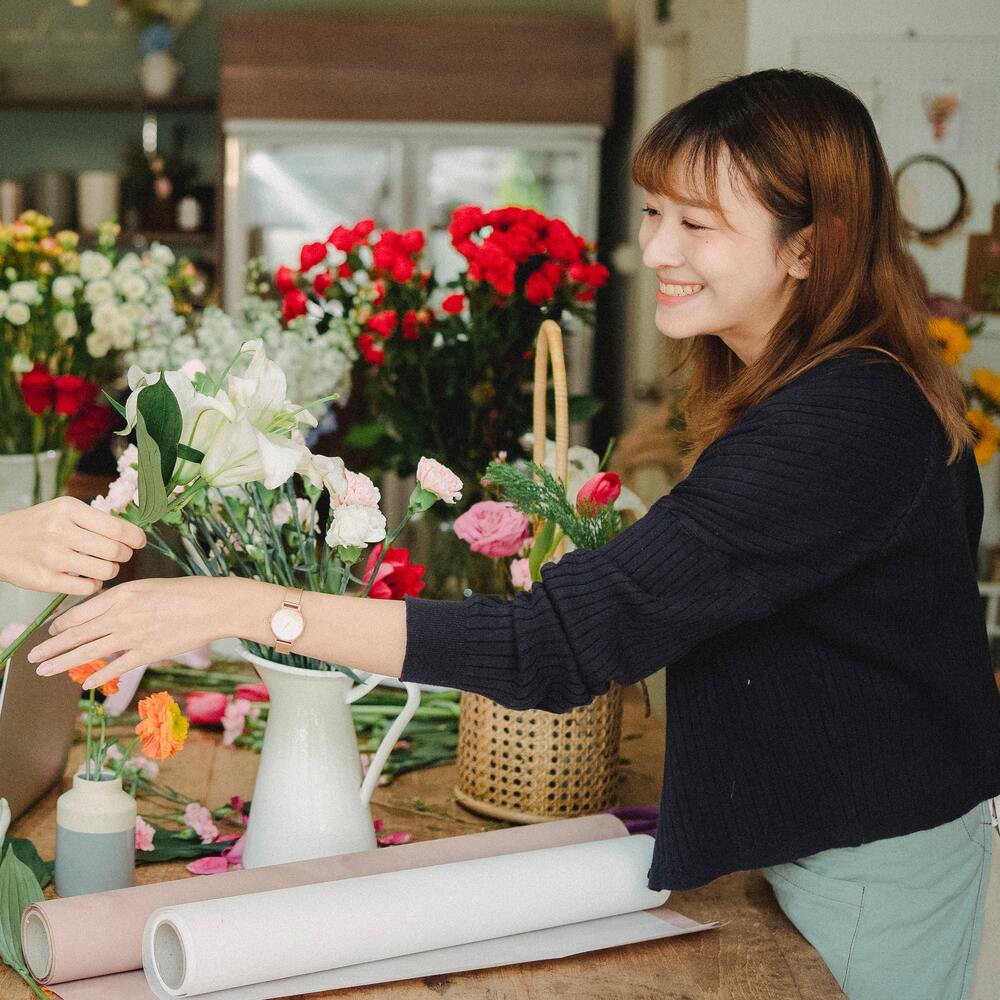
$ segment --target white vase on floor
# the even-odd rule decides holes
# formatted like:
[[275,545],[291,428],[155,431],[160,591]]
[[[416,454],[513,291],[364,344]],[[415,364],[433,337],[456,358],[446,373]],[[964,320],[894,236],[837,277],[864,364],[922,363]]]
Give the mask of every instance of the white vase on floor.
[[350,705],[374,688],[382,678],[376,674],[357,686],[344,672],[311,670],[277,664],[244,650],[241,654],[253,665],[268,689],[270,703],[264,740],[250,811],[243,854],[243,866],[251,868],[373,849],[376,843],[369,803],[388,755],[420,704],[420,688],[407,683],[408,700],[373,756],[364,781]]
[[[32,454],[0,455],[0,514],[33,506],[35,493],[35,460]],[[51,599],[50,595],[23,590],[5,583],[0,583],[0,628],[12,623],[28,624],[44,609]],[[51,499],[55,494],[60,452],[53,450],[40,453],[38,461],[40,476],[40,496],[42,500]]]

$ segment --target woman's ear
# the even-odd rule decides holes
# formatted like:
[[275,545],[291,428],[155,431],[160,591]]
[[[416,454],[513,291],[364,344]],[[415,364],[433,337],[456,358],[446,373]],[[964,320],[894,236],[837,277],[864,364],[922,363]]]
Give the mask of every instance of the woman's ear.
[[814,225],[810,224],[794,234],[789,240],[787,253],[788,259],[788,273],[790,277],[799,280],[803,280],[809,276],[812,261]]

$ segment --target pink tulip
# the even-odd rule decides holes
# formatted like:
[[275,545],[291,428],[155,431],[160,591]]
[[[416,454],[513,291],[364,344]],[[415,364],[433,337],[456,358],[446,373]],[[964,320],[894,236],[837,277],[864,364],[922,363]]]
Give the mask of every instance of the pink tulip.
[[235,695],[236,698],[252,702],[267,702],[270,700],[267,688],[264,683],[251,683],[247,684],[241,684],[236,688]]
[[608,472],[597,473],[578,490],[576,504],[578,512],[585,516],[593,516],[599,508],[612,503],[617,500],[621,492],[621,479],[617,474]]
[[221,723],[228,703],[228,698],[224,693],[203,691],[193,691],[185,697],[185,713],[189,721],[194,724],[207,725],[217,725]]

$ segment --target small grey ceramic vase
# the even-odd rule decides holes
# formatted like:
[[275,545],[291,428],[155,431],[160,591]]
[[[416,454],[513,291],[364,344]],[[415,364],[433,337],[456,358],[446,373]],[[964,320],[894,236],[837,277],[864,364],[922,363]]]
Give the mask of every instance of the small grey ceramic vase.
[[123,790],[121,777],[105,770],[99,779],[89,780],[80,774],[74,776],[73,787],[61,795],[57,802],[57,835],[54,879],[56,891],[60,896],[71,896],[132,886],[134,881],[136,805],[134,799]]

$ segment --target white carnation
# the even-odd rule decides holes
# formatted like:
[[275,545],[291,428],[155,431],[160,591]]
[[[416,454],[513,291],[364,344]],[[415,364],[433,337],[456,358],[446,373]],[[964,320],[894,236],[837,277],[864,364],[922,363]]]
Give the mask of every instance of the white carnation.
[[63,275],[55,278],[52,284],[52,294],[55,299],[62,303],[69,303],[73,301],[76,290],[80,284],[79,279],[74,276],[67,276]]
[[144,278],[138,274],[129,274],[121,282],[119,287],[125,299],[131,302],[135,302],[142,299],[146,294],[148,290],[148,285]]
[[31,316],[29,307],[24,302],[13,302],[7,308],[4,314],[6,319],[14,326],[20,326],[25,324],[30,320]]
[[331,547],[360,547],[382,541],[386,535],[386,519],[379,509],[366,506],[353,505],[338,507],[333,511],[326,536],[326,542]]
[[32,280],[23,280],[12,283],[9,287],[9,293],[10,297],[13,301],[22,302],[32,306],[39,300],[38,283]]
[[106,331],[96,331],[88,335],[86,342],[88,352],[93,358],[97,359],[105,357],[113,345],[112,337],[110,333]]
[[110,281],[103,279],[98,279],[91,282],[85,287],[84,294],[86,299],[90,304],[95,306],[101,303],[107,302],[114,297],[114,289]]

